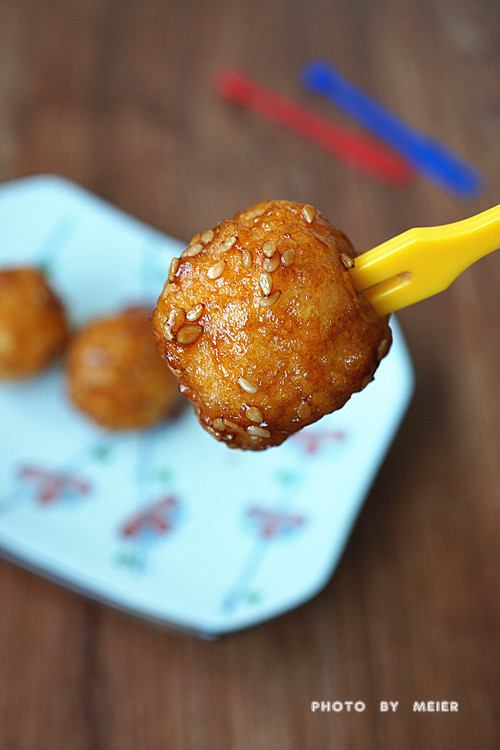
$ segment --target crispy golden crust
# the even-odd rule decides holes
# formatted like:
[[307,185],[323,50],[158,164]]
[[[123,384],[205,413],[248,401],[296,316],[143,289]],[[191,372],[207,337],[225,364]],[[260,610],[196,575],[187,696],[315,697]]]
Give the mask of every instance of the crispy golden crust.
[[151,425],[167,415],[177,397],[176,382],[155,348],[147,310],[134,308],[116,315],[91,322],[75,336],[68,349],[67,378],[68,392],[73,402],[97,423],[112,429],[140,428]]
[[381,358],[387,353],[392,339],[387,320],[378,318],[370,304],[354,291],[348,271],[355,253],[348,239],[311,206],[276,200],[262,202],[194,238],[185,252],[173,264],[153,316],[153,327],[158,348],[180,382],[179,390],[193,402],[201,425],[217,439],[235,447],[258,450],[281,444],[287,436],[342,406],[353,393],[360,390],[371,380]]
[[61,350],[67,340],[68,332],[65,311],[63,305],[51,288],[43,273],[35,268],[25,267],[0,270],[0,378],[18,378],[34,374],[46,367]]

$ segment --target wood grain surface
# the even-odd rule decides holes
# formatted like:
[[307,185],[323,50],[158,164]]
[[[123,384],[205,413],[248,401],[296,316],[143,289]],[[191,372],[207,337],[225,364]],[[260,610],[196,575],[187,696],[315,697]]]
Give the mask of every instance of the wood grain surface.
[[[212,643],[159,630],[66,591],[8,563],[0,562],[0,750],[279,749],[391,750],[494,749],[500,746],[498,691],[500,605],[499,582],[500,540],[500,256],[499,252],[480,261],[443,294],[401,312],[398,316],[411,350],[418,383],[409,413],[372,489],[338,569],[325,590],[308,604],[271,622]],[[184,239],[262,198],[284,197],[318,206],[362,251],[410,227],[455,221],[500,202],[500,4],[495,0],[230,0],[88,0],[81,2],[0,0],[0,180],[46,171],[68,177],[161,230]],[[222,65],[236,65],[267,85],[339,123],[352,125],[346,116],[299,88],[299,67],[312,57],[325,57],[386,106],[468,158],[486,177],[486,188],[475,201],[460,202],[421,176],[406,188],[393,188],[346,166],[288,132],[217,99],[210,86],[213,73]],[[365,701],[365,712],[311,712],[311,701]],[[414,713],[413,701],[458,701],[459,712]],[[395,714],[378,710],[382,700],[400,701]]]

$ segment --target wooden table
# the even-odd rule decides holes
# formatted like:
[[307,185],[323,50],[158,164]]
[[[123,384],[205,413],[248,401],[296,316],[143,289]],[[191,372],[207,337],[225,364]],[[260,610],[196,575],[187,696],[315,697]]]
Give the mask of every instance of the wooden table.
[[[71,593],[7,563],[0,563],[0,749],[97,750],[258,748],[463,749],[495,750],[500,744],[497,679],[499,663],[500,411],[500,254],[493,254],[469,270],[445,293],[399,313],[416,368],[417,388],[408,416],[372,489],[337,572],[316,599],[279,619],[212,643],[161,631]],[[183,238],[264,197],[284,197],[316,205],[350,236],[360,251],[412,226],[454,221],[500,202],[500,5],[495,1],[419,0],[308,2],[231,1],[90,0],[83,2],[1,0],[0,13],[0,180],[41,172],[59,172],[165,232]],[[477,200],[461,202],[421,176],[409,187],[395,189],[344,165],[295,136],[215,98],[210,77],[220,65],[236,65],[266,84],[344,125],[349,119],[301,89],[296,78],[302,64],[313,56],[330,58],[354,81],[408,121],[466,156],[486,176],[486,188]],[[312,701],[364,701],[365,711],[311,711]],[[459,711],[423,713],[413,711],[413,701],[456,701]],[[380,711],[380,701],[399,701],[397,712]]]

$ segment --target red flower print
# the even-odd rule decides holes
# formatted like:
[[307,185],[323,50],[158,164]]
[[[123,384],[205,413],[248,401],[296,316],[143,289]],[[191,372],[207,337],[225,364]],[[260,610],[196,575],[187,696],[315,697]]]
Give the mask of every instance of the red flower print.
[[49,471],[33,466],[28,466],[20,467],[19,473],[20,479],[32,480],[37,483],[37,499],[42,504],[47,504],[66,499],[74,498],[75,496],[88,494],[91,489],[90,483],[73,474]]

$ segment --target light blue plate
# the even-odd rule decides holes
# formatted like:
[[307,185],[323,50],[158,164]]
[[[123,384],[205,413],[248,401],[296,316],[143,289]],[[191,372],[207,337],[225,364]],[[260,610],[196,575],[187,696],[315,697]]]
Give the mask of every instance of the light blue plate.
[[[280,447],[256,454],[228,450],[201,430],[190,406],[178,420],[152,430],[114,434],[98,428],[73,408],[66,396],[62,361],[35,379],[0,385],[0,554],[90,597],[164,625],[185,629],[209,637],[251,626],[296,607],[318,593],[333,573],[363,502],[410,401],[413,384],[412,366],[400,331],[393,318],[394,345],[368,388],[356,395],[340,411],[303,430]],[[42,264],[68,309],[74,326],[138,302],[153,304],[162,287],[171,258],[183,248],[182,244],[149,228],[73,184],[55,176],[36,176],[0,186],[0,265]]]

